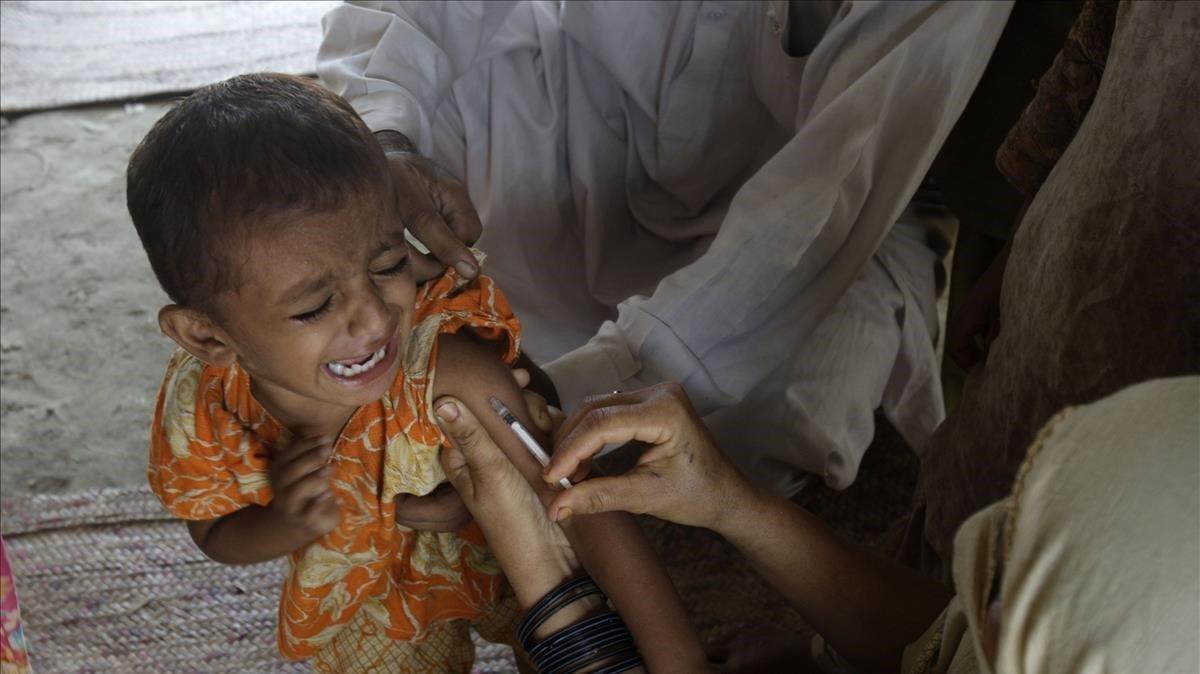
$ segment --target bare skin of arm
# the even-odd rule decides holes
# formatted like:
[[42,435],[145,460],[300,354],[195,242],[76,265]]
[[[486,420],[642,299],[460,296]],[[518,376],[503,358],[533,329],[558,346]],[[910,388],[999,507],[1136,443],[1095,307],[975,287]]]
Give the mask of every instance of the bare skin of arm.
[[[605,592],[630,629],[648,669],[655,672],[695,672],[709,669],[701,643],[671,582],[636,522],[624,512],[574,518],[561,526],[584,567]],[[451,396],[464,404],[526,480],[540,487],[537,494],[543,504],[549,503],[556,493],[542,482],[542,468],[492,409],[487,399],[493,394],[502,401],[543,444],[547,439],[532,422],[521,392],[508,369],[489,349],[464,336],[441,336],[438,374],[434,383],[435,397]]]
[[650,445],[633,469],[621,476],[591,478],[556,496],[550,507],[550,518],[561,522],[566,509],[569,520],[590,513],[618,510],[650,514],[678,523],[708,528],[732,542],[757,570],[845,658],[863,672],[898,672],[903,650],[926,630],[948,603],[952,595],[945,587],[848,543],[811,514],[785,498],[754,487],[725,458],[678,385],[667,384],[592,400],[563,425],[557,451],[543,478],[550,481],[575,472],[580,461],[591,457],[607,443],[643,442]]
[[788,600],[841,655],[867,672],[898,672],[903,650],[920,636],[946,607],[952,594],[943,587],[846,541],[808,512],[785,498],[755,489],[746,494],[740,506],[733,510],[717,532],[736,546],[762,576]]

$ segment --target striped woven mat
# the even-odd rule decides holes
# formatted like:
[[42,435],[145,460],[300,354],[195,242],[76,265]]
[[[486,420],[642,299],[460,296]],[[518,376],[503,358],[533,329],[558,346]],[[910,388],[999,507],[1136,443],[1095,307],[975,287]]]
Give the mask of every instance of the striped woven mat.
[[0,4],[0,63],[4,64],[0,81],[0,111],[8,113],[102,101],[127,100],[167,93],[185,92],[244,72],[271,71],[299,74],[313,74],[321,34],[320,17],[338,2],[315,0],[305,2],[263,1],[231,2],[170,0],[122,1],[63,1],[59,2],[6,0]]
[[[279,655],[274,640],[280,583],[284,575],[283,561],[247,566],[224,566],[206,559],[195,546],[182,523],[171,519],[145,487],[7,499],[0,503],[0,524],[17,583],[24,627],[34,671],[43,674],[59,672],[150,672],[171,674],[225,672],[309,672],[308,665],[288,662]],[[516,671],[511,649],[477,640],[476,672],[510,673]]]

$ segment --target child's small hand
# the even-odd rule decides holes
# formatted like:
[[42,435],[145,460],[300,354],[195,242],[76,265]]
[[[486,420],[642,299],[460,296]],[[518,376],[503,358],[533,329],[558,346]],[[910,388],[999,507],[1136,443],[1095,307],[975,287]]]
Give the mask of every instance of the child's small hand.
[[273,457],[270,468],[269,477],[273,492],[273,500],[269,506],[279,512],[288,524],[315,538],[322,536],[336,528],[340,519],[337,501],[329,487],[330,468],[326,465],[332,452],[332,443],[329,437],[305,438],[296,438],[282,451]]

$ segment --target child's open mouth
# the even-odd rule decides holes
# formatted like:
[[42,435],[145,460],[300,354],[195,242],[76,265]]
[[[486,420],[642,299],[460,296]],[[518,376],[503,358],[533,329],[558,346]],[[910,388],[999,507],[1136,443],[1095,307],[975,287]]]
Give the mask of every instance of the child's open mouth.
[[327,373],[340,383],[357,384],[367,382],[388,371],[395,359],[396,335],[391,340],[377,351],[360,358],[329,362],[323,366]]

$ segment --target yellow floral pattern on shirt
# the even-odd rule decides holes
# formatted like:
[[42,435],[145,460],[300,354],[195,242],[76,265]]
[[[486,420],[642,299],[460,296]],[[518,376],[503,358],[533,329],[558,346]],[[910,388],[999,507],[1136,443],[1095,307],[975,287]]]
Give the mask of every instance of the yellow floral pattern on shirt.
[[[438,335],[469,329],[482,338],[505,343],[504,360],[514,362],[519,348],[519,326],[502,294],[486,276],[467,283],[451,270],[419,291],[413,327],[402,355],[404,364],[385,397],[356,411],[335,445],[330,483],[341,509],[341,522],[336,530],[291,555],[282,592],[279,619],[280,650],[290,658],[307,658],[332,640],[360,609],[393,640],[421,640],[433,626],[452,619],[482,619],[496,602],[502,582],[499,568],[486,550],[482,534],[473,523],[458,533],[414,532],[395,523],[393,498],[400,494],[426,495],[445,479],[437,456],[443,438],[432,414],[432,385],[436,372]],[[272,496],[266,472],[271,454],[291,437],[252,397],[249,377],[238,365],[217,369],[180,350],[168,364],[155,409],[148,478],[160,501],[177,517],[192,520],[215,519],[247,506],[268,504]]]

